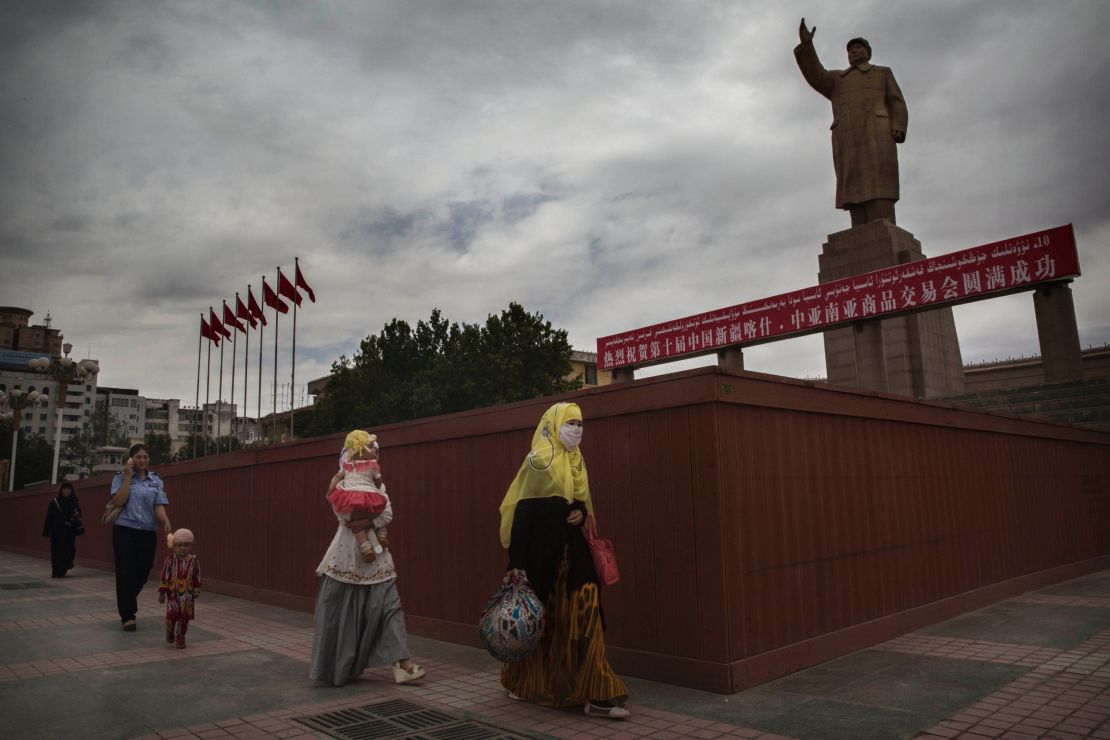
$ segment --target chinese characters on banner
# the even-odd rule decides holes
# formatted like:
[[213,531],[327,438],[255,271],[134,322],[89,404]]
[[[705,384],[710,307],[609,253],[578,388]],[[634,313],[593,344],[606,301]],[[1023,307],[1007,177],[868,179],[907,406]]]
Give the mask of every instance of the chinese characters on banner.
[[880,318],[917,310],[968,302],[1080,275],[1073,229],[1070,224],[937,257],[883,269],[768,298],[600,338],[597,343],[598,368],[604,370],[646,364],[713,352],[732,347],[821,331],[863,319]]

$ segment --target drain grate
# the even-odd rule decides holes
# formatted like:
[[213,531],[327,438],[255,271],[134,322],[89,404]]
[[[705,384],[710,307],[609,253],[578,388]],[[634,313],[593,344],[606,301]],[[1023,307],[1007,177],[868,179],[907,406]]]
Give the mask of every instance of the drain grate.
[[380,702],[355,709],[346,709],[295,718],[299,722],[313,729],[343,740],[523,740],[529,736],[508,732],[498,727],[401,699]]
[[40,581],[34,581],[30,582],[0,583],[0,590],[21,590],[43,588],[48,588],[49,585]]

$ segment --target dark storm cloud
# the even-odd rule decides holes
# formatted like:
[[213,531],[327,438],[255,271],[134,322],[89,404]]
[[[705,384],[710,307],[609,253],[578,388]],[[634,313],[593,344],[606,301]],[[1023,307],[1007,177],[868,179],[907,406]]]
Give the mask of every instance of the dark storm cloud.
[[[847,228],[847,217],[833,208],[829,103],[806,86],[791,58],[800,15],[818,27],[817,48],[827,67],[842,67],[846,39],[862,34],[872,42],[876,63],[892,66],[910,104],[910,136],[900,151],[903,190],[898,219],[933,255],[1073,220],[1085,274],[1074,286],[1083,339],[1106,342],[1110,264],[1099,248],[1110,236],[1106,139],[1099,125],[1110,99],[1098,76],[1110,60],[1101,32],[1110,25],[1110,5],[1097,0],[894,3],[871,0],[811,6],[772,2],[310,2],[22,2],[0,3],[0,301],[52,312],[57,326],[104,361],[104,383],[186,398],[195,380],[179,356],[193,351],[197,314],[253,284],[298,256],[321,301],[299,315],[297,378],[323,376],[333,359],[395,316],[414,323],[438,305],[452,321],[479,321],[517,299],[568,330],[576,347],[591,349],[596,336],[811,285],[824,235]],[[1035,333],[1018,300],[956,311],[965,357],[1035,348]],[[764,346],[752,353],[754,369],[813,376],[824,371],[819,338]],[[150,350],[134,352],[134,338],[120,327],[134,327]]]

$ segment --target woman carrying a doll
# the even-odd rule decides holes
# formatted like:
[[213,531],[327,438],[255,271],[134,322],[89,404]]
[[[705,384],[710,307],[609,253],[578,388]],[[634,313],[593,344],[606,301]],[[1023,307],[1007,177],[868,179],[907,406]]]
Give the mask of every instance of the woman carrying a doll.
[[[338,520],[337,531],[316,570],[319,579],[314,616],[314,635],[309,678],[339,686],[359,677],[367,667],[390,665],[395,682],[404,683],[422,678],[426,670],[412,660],[408,649],[403,610],[395,584],[396,574],[391,551],[384,549],[375,554],[373,546],[368,550],[374,557],[365,557],[368,548],[360,547],[359,531],[371,536],[376,528],[380,532],[393,520],[392,506],[379,477],[369,476],[375,489],[367,500],[355,502],[349,495],[335,495],[340,477],[337,473],[326,495]],[[348,436],[343,457],[343,462],[377,458],[376,441],[371,435],[357,429]],[[361,476],[351,475],[363,485],[367,482]]]

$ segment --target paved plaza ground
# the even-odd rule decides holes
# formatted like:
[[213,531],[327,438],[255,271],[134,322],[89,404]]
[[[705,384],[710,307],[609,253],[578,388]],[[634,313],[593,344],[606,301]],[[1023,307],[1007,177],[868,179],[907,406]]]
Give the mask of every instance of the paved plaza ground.
[[509,700],[499,686],[498,663],[481,650],[413,637],[410,646],[429,674],[420,685],[396,686],[386,668],[366,671],[362,679],[340,688],[314,684],[306,676],[312,633],[312,615],[210,593],[203,596],[184,651],[165,644],[155,587],[143,590],[138,632],[124,633],[115,614],[113,576],[103,571],[77,567],[66,579],[51,579],[48,561],[0,551],[0,738],[361,738],[542,738],[546,737],[867,739],[872,738],[1110,738],[1110,569],[1020,596],[737,694],[721,695],[629,678],[631,719],[622,722],[587,717],[579,710],[551,710]]

